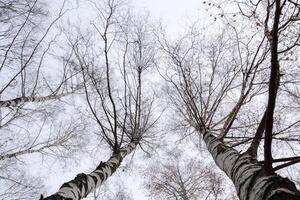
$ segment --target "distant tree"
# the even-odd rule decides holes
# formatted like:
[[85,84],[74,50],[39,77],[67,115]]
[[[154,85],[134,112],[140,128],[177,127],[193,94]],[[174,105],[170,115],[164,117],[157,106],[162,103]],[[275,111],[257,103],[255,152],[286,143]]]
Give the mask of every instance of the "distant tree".
[[150,195],[153,199],[188,200],[198,200],[203,199],[210,200],[225,199],[221,197],[224,194],[223,181],[222,177],[211,169],[208,165],[193,158],[186,158],[177,151],[179,150],[168,153],[168,158],[164,161],[155,161],[153,166],[150,166],[145,175],[147,179],[146,186],[149,191]]
[[[124,185],[124,183],[119,181],[118,181],[111,183],[107,184],[103,184],[103,186],[102,187],[95,190],[93,194],[89,197],[85,198],[88,200],[133,200],[133,199],[127,189]],[[113,187],[110,187],[111,186]]]

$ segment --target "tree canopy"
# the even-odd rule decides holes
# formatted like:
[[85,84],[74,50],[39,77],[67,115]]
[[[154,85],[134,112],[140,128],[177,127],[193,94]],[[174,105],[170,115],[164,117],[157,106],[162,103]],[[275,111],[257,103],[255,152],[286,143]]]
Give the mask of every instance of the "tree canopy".
[[199,2],[201,18],[188,23],[183,33],[170,35],[164,23],[153,18],[150,13],[140,13],[126,0],[56,0],[52,2],[43,0],[2,0],[0,7],[0,199],[76,200],[85,199],[99,199],[139,200],[138,193],[146,199],[193,200],[220,200],[224,199],[265,200],[300,199],[300,132],[300,90],[299,85],[300,63],[300,2],[296,0],[256,0],[230,1],[216,0]]

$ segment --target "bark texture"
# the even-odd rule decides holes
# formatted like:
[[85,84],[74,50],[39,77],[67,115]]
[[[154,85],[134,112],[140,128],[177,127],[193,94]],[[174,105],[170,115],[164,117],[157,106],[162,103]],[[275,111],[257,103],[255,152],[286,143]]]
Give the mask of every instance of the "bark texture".
[[42,102],[50,100],[58,99],[71,93],[66,93],[64,94],[56,95],[52,95],[41,97],[19,97],[14,99],[8,100],[0,101],[0,107],[7,107],[16,106],[22,103],[31,102]]
[[132,152],[136,148],[137,142],[130,142],[127,146],[120,149],[119,153],[113,155],[105,162],[101,162],[95,170],[89,174],[85,174],[83,173],[79,174],[72,180],[63,184],[60,188],[57,193],[45,198],[41,197],[41,200],[79,200],[85,197],[93,191],[98,187],[109,177],[115,172],[120,165],[124,157]]
[[227,175],[233,182],[235,186],[238,195],[241,200],[300,200],[300,193],[293,182],[286,178],[284,178],[275,173],[268,175],[262,164],[259,164],[256,159],[251,159],[251,156],[248,154],[242,154],[232,148],[227,146],[217,138],[210,133],[206,133],[204,136],[204,140],[210,153],[212,154],[213,158],[220,169],[224,171]]

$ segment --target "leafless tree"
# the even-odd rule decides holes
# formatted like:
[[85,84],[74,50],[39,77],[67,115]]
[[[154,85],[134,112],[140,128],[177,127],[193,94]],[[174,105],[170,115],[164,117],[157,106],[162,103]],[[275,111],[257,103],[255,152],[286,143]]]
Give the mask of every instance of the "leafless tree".
[[153,199],[190,200],[204,199],[208,200],[212,200],[223,199],[222,197],[224,193],[223,183],[223,179],[220,175],[213,171],[213,169],[206,164],[197,160],[193,158],[186,158],[177,151],[173,149],[173,151],[169,153],[167,158],[164,162],[159,160],[155,161],[153,166],[150,166],[146,173],[147,182],[146,183],[146,187],[148,188],[150,195]]
[[[1,7],[3,7],[1,23],[2,23],[1,38],[2,43],[1,46],[2,55],[0,68],[2,81],[0,93],[1,97],[9,100],[0,100],[0,107],[4,107],[19,106],[27,102],[39,102],[53,99],[57,99],[72,92],[77,86],[71,85],[70,79],[72,78],[69,69],[66,68],[68,61],[62,68],[61,80],[57,81],[53,80],[48,80],[43,74],[47,69],[44,64],[56,41],[60,34],[59,32],[53,37],[49,36],[51,31],[56,23],[70,10],[65,7],[66,1],[63,1],[63,4],[57,16],[47,25],[42,23],[45,18],[49,16],[48,11],[44,9],[44,3],[36,0],[25,1],[21,0],[13,1],[1,1]],[[15,93],[11,93],[13,87]]]
[[[202,137],[216,164],[233,181],[239,198],[243,200],[262,199],[270,200],[285,199],[299,199],[300,194],[295,185],[299,182],[295,165],[299,162],[299,106],[299,65],[297,61],[299,54],[300,6],[298,0],[266,0],[234,2],[238,12],[226,11],[225,5],[232,2],[203,3],[220,11],[214,23],[222,29],[206,35],[192,27],[186,35],[171,43],[161,31],[154,38],[152,28],[146,17],[134,16],[122,0],[87,1],[96,17],[89,25],[64,27],[60,29],[54,26],[68,13],[68,1],[64,0],[56,16],[51,16],[44,1],[32,0],[0,0],[0,133],[0,165],[1,197],[20,199],[34,198],[42,186],[39,179],[32,178],[22,167],[23,159],[33,154],[47,155],[65,159],[79,149],[86,147],[82,144],[96,132],[97,139],[110,153],[107,161],[101,162],[90,174],[80,173],[72,180],[63,184],[55,194],[41,199],[54,200],[79,200],[91,194],[119,168],[124,158],[139,147],[146,152],[153,146],[154,132],[160,113],[153,111],[156,107],[156,95],[151,86],[152,70],[156,66],[167,83],[168,99],[174,109],[173,117],[184,130]],[[176,199],[219,199],[222,190],[220,177],[196,161],[181,162],[174,155],[170,162],[159,164],[159,168],[152,169],[150,189],[156,195]],[[163,65],[157,67],[157,51],[156,42],[160,43]],[[86,104],[79,101],[75,108],[70,102],[83,98]],[[124,192],[114,198],[127,198]],[[61,100],[62,96],[67,103],[49,100]],[[91,131],[84,133],[87,124]],[[210,184],[201,185],[203,179]],[[246,25],[236,23],[245,20]],[[60,61],[52,63],[54,57]],[[187,164],[191,171],[186,170]]]
[[[112,183],[104,183],[102,187],[95,190],[93,195],[89,197],[85,198],[87,199],[94,200],[107,200],[105,199],[112,200],[133,200],[133,199],[124,184],[124,183],[118,180]],[[114,187],[111,187],[112,186]]]
[[150,133],[156,122],[156,119],[152,111],[155,105],[155,99],[149,95],[151,91],[145,86],[147,83],[147,73],[155,64],[155,47],[151,39],[152,32],[150,27],[146,20],[139,19],[135,20],[128,13],[125,5],[120,1],[109,0],[101,2],[90,1],[97,14],[98,18],[91,24],[95,34],[89,37],[80,32],[78,37],[68,37],[74,52],[74,58],[72,65],[77,69],[81,71],[83,80],[86,100],[92,117],[97,128],[97,133],[111,150],[111,157],[105,162],[101,162],[90,175],[82,173],[77,175],[76,178],[63,184],[57,193],[48,197],[44,198],[45,200],[56,199],[71,199],[78,200],[84,198],[98,187],[117,170],[124,158],[139,146],[143,149],[143,146],[149,145],[149,140],[152,137]]
[[[280,88],[297,88],[296,80],[291,80],[292,74],[297,71],[297,63],[289,59],[286,63],[286,55],[293,52],[299,52],[299,3],[295,1],[276,1],[247,1],[238,3],[240,10],[241,18],[236,17],[234,21],[246,20],[250,23],[254,23],[258,31],[250,36],[248,28],[240,28],[227,18],[224,20],[226,29],[207,44],[199,32],[193,30],[181,39],[173,43],[168,42],[163,35],[158,35],[162,48],[165,53],[169,67],[163,75],[170,87],[169,92],[172,103],[179,116],[179,120],[184,127],[194,129],[197,133],[202,135],[208,149],[216,163],[227,175],[233,181],[240,199],[299,199],[299,192],[293,182],[274,172],[278,170],[290,166],[299,162],[299,156],[295,156],[279,158],[272,158],[272,142],[276,141],[276,146],[280,146],[279,141],[284,141],[288,142],[284,149],[292,148],[291,154],[298,151],[296,142],[292,142],[294,136],[298,137],[299,133],[295,133],[298,123],[297,114],[289,115],[290,110],[286,109],[291,95],[286,95]],[[259,145],[263,142],[263,161],[258,161]],[[291,117],[290,120],[283,120],[284,115]],[[295,65],[289,72],[289,65]],[[225,14],[221,13],[220,18],[225,18]],[[275,112],[276,101],[278,111]],[[267,98],[266,103],[261,103]],[[274,167],[275,163],[280,163]]]
[[[41,180],[38,178],[31,177],[30,173],[26,172],[26,163],[23,158],[34,153],[46,156],[55,156],[61,158],[67,156],[82,143],[78,138],[77,132],[83,130],[84,124],[78,125],[70,118],[70,122],[60,123],[55,119],[54,114],[59,111],[58,107],[42,105],[36,102],[43,102],[53,99],[57,99],[73,92],[80,87],[76,83],[72,84],[72,79],[74,75],[67,66],[69,61],[59,62],[59,66],[49,66],[57,69],[58,73],[54,70],[51,72],[61,74],[61,76],[56,76],[46,75],[49,68],[47,61],[52,54],[53,49],[57,48],[57,42],[61,33],[53,34],[52,30],[56,29],[55,24],[70,10],[67,5],[67,1],[62,1],[62,4],[56,16],[51,15],[45,2],[36,0],[17,0],[9,1],[5,0],[0,2],[0,42],[0,131],[1,135],[0,140],[1,191],[0,194],[2,199],[26,199],[37,198],[39,192],[42,187]],[[26,102],[35,102],[29,106]]]

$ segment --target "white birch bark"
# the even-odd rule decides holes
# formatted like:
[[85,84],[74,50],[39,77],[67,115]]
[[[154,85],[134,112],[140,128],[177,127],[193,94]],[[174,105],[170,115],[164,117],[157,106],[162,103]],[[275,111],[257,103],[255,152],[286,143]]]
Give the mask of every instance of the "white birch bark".
[[286,178],[281,177],[277,174],[270,175],[266,175],[263,165],[258,163],[257,160],[251,158],[250,154],[241,154],[233,148],[227,146],[222,142],[210,133],[206,133],[204,136],[204,140],[206,144],[208,149],[219,168],[224,171],[227,175],[233,182],[235,186],[238,195],[241,200],[300,200],[300,192],[296,188],[293,182]]
[[97,188],[109,177],[115,172],[120,165],[124,157],[131,153],[136,147],[137,143],[135,142],[131,142],[126,146],[120,149],[120,152],[111,156],[106,162],[101,162],[95,170],[89,174],[79,174],[72,180],[63,184],[57,193],[45,198],[41,197],[41,200],[79,200],[85,197],[92,192]]
[[19,97],[14,99],[8,100],[0,101],[0,107],[13,107],[23,103],[30,102],[42,102],[51,100],[58,99],[71,93],[63,93],[65,94],[56,95],[52,95],[41,97]]
[[50,147],[54,145],[46,145],[46,146],[36,149],[29,149],[31,148],[23,150],[13,153],[4,155],[0,155],[0,160],[3,160],[15,157],[21,156],[21,155],[34,153],[41,152],[42,150]]

